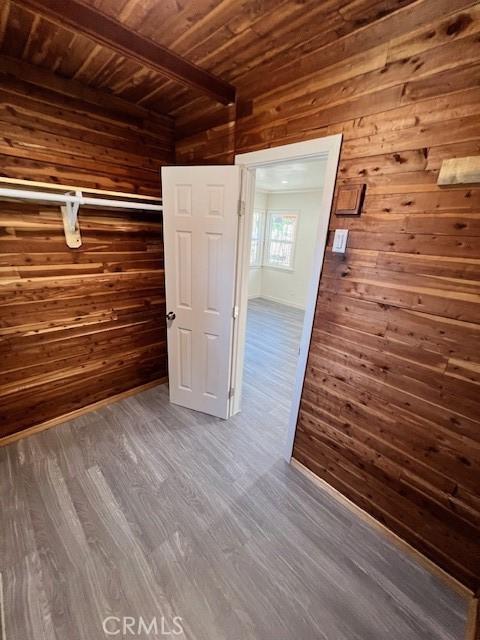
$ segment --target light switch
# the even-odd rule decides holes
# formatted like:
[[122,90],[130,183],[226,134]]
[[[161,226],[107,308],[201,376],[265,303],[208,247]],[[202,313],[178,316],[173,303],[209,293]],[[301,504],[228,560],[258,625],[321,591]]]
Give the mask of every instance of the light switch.
[[333,243],[332,252],[337,253],[345,253],[347,244],[348,233],[348,229],[336,229],[335,231]]

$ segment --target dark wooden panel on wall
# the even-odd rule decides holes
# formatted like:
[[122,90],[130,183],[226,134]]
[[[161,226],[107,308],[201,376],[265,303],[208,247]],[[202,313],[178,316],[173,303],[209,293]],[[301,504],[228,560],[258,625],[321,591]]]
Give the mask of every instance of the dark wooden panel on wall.
[[41,71],[23,63],[0,57],[0,176],[43,181],[159,196],[159,170],[162,165],[173,161],[173,124],[170,118],[162,118],[120,100]]
[[[0,207],[0,437],[31,427],[166,375],[166,353],[162,218],[153,213],[80,209],[80,222],[83,244],[77,251],[66,247],[59,207],[2,201]],[[75,82],[68,88],[63,80],[38,74],[43,86],[32,84],[27,68],[19,62],[19,78],[12,73],[12,65],[3,68],[0,90],[0,176],[160,196],[160,166],[173,160],[173,127],[170,120],[148,116],[146,111],[85,89],[83,97]]]
[[149,213],[115,212],[81,209],[80,222],[83,243],[80,249],[70,250],[65,244],[60,211],[48,206],[2,203],[0,207],[0,297],[1,312],[0,329],[0,437],[25,429],[126,390],[166,376],[166,342],[162,228],[161,220]]
[[[290,50],[308,48],[311,41],[317,48],[322,43],[331,42],[403,6],[411,4],[415,0],[330,0],[326,3],[315,0],[261,0],[242,0],[241,5],[231,1],[215,2],[204,0],[182,3],[153,0],[103,0],[90,3],[89,9],[97,12],[92,21],[99,25],[105,23],[105,15],[119,22],[132,33],[146,38],[236,86],[237,79],[249,71],[262,72],[263,65],[274,59],[291,61]],[[194,98],[199,98],[200,103],[191,110],[198,115],[201,111],[202,98],[198,90],[191,90],[153,70],[126,50],[114,52],[106,46],[100,46],[77,30],[69,32],[66,20],[56,25],[42,17],[43,11],[37,12],[25,9],[23,1],[5,0],[0,9],[0,51],[56,72],[63,77],[75,79],[163,113],[172,113]]]
[[366,20],[362,27],[328,42],[319,23],[317,36],[273,57],[265,66],[248,69],[235,80],[241,97],[254,100],[252,114],[233,119],[212,108],[210,122],[200,120],[192,104],[178,111],[177,161],[233,161],[233,154],[341,132],[344,137],[337,185],[368,184],[361,217],[348,219],[332,216],[329,229],[350,228],[348,254],[334,257],[328,248],[321,281],[315,324],[293,456],[473,590],[480,588],[480,188],[468,187],[440,188],[435,184],[443,158],[480,155],[480,5],[479,1],[419,0],[384,17]]

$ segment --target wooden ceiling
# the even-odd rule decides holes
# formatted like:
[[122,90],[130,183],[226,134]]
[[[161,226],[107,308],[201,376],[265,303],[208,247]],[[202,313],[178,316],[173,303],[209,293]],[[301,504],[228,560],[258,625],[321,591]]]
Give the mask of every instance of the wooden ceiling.
[[[415,0],[99,0],[81,0],[82,4],[104,16],[116,19],[130,31],[149,39],[223,80],[236,86],[244,97],[254,97],[256,84],[267,78],[270,83],[274,82],[275,71],[296,57],[297,52],[303,54],[348,34]],[[129,56],[123,55],[97,43],[91,38],[55,23],[27,7],[22,0],[3,0],[0,12],[0,54],[22,60],[83,84],[110,93],[155,112],[181,117],[187,110],[204,108],[214,104],[213,97],[206,98],[198,88],[189,88]]]

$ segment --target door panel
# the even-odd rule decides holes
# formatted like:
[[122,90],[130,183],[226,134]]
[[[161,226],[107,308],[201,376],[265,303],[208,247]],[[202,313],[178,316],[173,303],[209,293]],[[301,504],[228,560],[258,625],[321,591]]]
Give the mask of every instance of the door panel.
[[240,196],[240,166],[210,166],[206,167],[162,167],[163,212],[167,311],[175,314],[175,319],[167,322],[170,393],[171,402],[223,418],[229,416],[229,396],[231,373],[231,361],[238,222],[238,204]]
[[176,284],[176,304],[185,309],[191,310],[192,306],[192,233],[189,231],[176,231],[176,259],[175,261],[177,273]]

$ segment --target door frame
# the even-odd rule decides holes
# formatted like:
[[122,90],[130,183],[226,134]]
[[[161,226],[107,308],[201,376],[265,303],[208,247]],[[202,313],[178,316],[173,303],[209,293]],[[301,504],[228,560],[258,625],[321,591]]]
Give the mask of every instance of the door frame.
[[231,406],[231,416],[240,411],[245,349],[248,296],[248,282],[250,243],[253,215],[255,188],[255,168],[280,162],[321,159],[326,159],[325,177],[320,206],[320,216],[318,224],[312,274],[309,286],[295,378],[295,382],[283,457],[290,463],[292,455],[295,434],[313,326],[319,284],[324,257],[342,140],[342,133],[331,136],[235,155],[235,165],[242,165],[242,182],[238,242],[236,286],[235,301],[237,318],[234,326],[232,368],[231,374],[233,394]]

